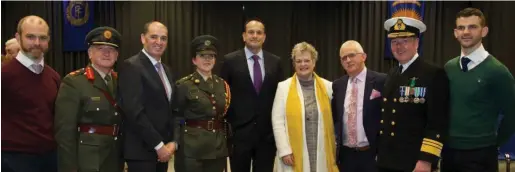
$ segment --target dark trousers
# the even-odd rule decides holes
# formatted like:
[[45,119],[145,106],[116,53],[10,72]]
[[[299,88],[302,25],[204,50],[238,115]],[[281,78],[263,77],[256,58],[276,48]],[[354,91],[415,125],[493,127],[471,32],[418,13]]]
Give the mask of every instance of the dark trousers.
[[156,160],[157,161],[139,160],[127,160],[128,172],[167,172],[168,168],[168,162],[164,163],[159,162]]
[[51,152],[42,154],[32,154],[16,152],[10,152],[2,151],[2,165],[1,171],[4,172],[57,172],[57,154],[55,150]]
[[369,148],[368,150],[360,151],[345,146],[341,146],[339,150],[339,162],[338,167],[340,171],[347,172],[377,172],[377,168],[375,164],[376,163],[375,159],[376,153],[375,149],[373,149]]
[[[226,166],[227,160],[226,162],[227,158],[226,157],[215,159],[197,159],[185,157],[184,160],[184,166],[185,168],[184,172],[223,172]],[[179,172],[181,171],[176,171]]]
[[[378,172],[405,172],[401,170],[393,170],[385,168],[378,168]],[[410,172],[412,171],[408,171],[406,172]]]
[[498,172],[498,151],[496,146],[490,146],[488,147],[468,150],[456,149],[445,147],[442,152],[441,172]]
[[233,145],[234,145],[232,154],[230,157],[231,172],[249,172],[251,168],[250,166],[252,160],[252,168],[254,172],[272,172],[273,170],[274,162],[276,154],[276,147],[275,143],[270,140],[273,140],[273,134],[269,134],[271,138],[256,138],[255,134],[258,132],[252,123],[250,126],[245,126],[244,129],[235,130],[233,141]]

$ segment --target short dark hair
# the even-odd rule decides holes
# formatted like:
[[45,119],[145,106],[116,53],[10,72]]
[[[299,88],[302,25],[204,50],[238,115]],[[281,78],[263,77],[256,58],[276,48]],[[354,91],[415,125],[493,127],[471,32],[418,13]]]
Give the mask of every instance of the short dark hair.
[[154,20],[155,21],[151,21],[144,24],[143,30],[142,34],[144,34],[148,33],[150,25],[154,23],[157,23],[162,24],[167,30],[167,27],[162,23],[158,21]]
[[462,17],[466,17],[475,16],[479,17],[481,21],[480,20],[480,25],[483,27],[487,26],[486,25],[486,19],[484,15],[481,10],[480,10],[476,8],[466,8],[457,13],[456,18],[457,19]]
[[[247,19],[243,27],[243,32],[246,32],[246,28],[247,24],[253,21],[255,21],[261,23],[263,26],[265,26],[264,22],[260,19],[256,17],[251,18]],[[265,31],[265,27],[264,27],[264,31]]]

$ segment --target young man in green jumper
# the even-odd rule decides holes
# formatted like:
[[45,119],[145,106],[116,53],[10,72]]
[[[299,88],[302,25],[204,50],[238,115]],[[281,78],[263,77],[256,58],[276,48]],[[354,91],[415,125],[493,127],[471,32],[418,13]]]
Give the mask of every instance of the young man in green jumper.
[[[484,15],[479,9],[467,8],[458,13],[456,19],[456,27],[454,31],[455,36],[461,45],[461,55],[452,59],[446,63],[445,67],[450,83],[450,112],[451,116],[448,145],[444,150],[442,160],[442,172],[476,172],[498,172],[497,148],[507,142],[515,130],[515,82],[513,76],[503,64],[485,50],[481,42],[488,32]],[[504,118],[497,129],[499,113],[504,114]]]

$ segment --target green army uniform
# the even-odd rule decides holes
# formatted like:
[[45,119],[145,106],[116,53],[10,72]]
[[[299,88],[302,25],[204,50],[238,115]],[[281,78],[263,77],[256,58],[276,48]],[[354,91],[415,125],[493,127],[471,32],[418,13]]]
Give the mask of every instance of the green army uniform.
[[[175,170],[178,172],[222,172],[226,165],[226,158],[228,157],[227,140],[225,120],[225,114],[230,102],[230,92],[227,83],[220,77],[213,75],[205,80],[198,71],[183,78],[176,82],[177,88],[176,96],[174,99],[174,105],[177,112],[176,119],[183,121],[182,125],[177,125],[175,137],[179,142],[179,148],[175,155]],[[206,40],[214,41],[210,39],[212,37],[201,37],[195,40],[202,42]]]
[[[91,171],[110,172],[119,172],[123,171],[124,160],[122,155],[121,138],[119,126],[122,124],[122,114],[116,103],[116,97],[117,77],[116,72],[112,71],[103,77],[91,64],[86,67],[70,73],[63,78],[55,103],[55,136],[58,146],[58,170],[64,172],[87,172]],[[119,34],[116,30],[106,27],[100,27],[91,31],[86,38],[91,43],[108,45],[112,46],[119,45]]]

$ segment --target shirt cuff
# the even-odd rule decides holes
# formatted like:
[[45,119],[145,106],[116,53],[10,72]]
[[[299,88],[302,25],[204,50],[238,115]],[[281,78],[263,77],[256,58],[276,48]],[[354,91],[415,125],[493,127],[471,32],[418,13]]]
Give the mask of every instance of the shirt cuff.
[[165,143],[161,142],[156,146],[154,148],[156,151],[163,147],[165,145],[163,144]]

